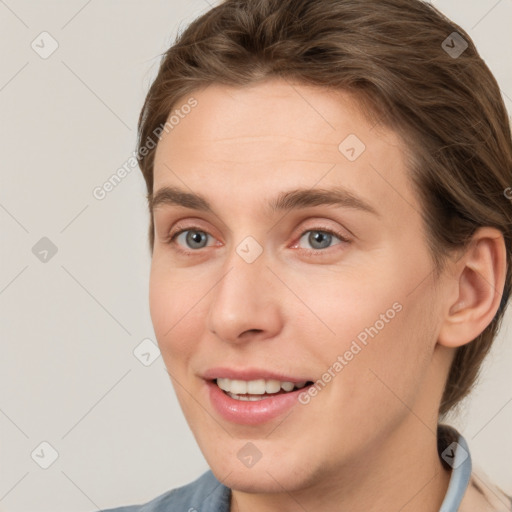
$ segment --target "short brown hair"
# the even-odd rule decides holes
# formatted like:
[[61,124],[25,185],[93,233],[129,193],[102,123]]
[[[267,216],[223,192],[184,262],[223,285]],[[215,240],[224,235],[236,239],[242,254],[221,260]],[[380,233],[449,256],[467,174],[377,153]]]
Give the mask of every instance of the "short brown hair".
[[[475,340],[457,349],[438,412],[444,414],[469,393],[475,382],[481,365],[499,328],[511,290],[511,232],[512,210],[504,191],[512,185],[512,149],[510,124],[497,82],[477,51],[468,34],[430,5],[420,0],[226,0],[191,23],[163,56],[157,76],[149,90],[139,118],[138,159],[147,187],[150,212],[149,246],[153,252],[154,232],[152,209],[154,147],[142,156],[141,150],[166,122],[171,110],[184,98],[213,83],[242,87],[269,78],[289,78],[300,83],[353,92],[369,114],[401,135],[411,153],[411,178],[420,197],[428,244],[437,277],[442,272],[447,256],[467,247],[467,243],[478,227],[491,226],[503,232],[507,253],[507,273],[500,306],[493,320]],[[459,55],[449,52],[450,47],[464,51]]]

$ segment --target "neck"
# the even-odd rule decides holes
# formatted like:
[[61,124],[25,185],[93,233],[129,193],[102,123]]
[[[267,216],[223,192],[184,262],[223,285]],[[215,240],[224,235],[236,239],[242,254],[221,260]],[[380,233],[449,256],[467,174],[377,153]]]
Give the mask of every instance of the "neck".
[[232,490],[230,512],[269,512],[277,510],[284,512],[294,512],[298,510],[321,510],[325,512],[379,512],[383,510],[400,510],[400,512],[438,512],[448,488],[451,472],[443,467],[437,451],[436,425],[430,428],[410,414],[403,424],[383,441],[379,439],[354,460],[347,462],[342,466],[329,469],[329,474],[323,471],[311,478],[309,487],[293,492],[265,494],[253,494]]

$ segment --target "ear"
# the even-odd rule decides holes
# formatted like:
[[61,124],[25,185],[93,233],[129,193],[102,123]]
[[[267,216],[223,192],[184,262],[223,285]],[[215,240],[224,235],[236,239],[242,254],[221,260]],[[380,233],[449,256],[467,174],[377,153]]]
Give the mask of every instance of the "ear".
[[446,302],[446,315],[441,327],[438,339],[439,344],[448,347],[458,347],[470,342],[483,332],[493,319],[499,307],[506,277],[507,264],[505,243],[502,233],[497,229],[490,227],[484,227],[478,229],[473,236],[468,248],[454,265],[452,275],[455,279],[453,287],[450,283],[448,293],[452,298]]

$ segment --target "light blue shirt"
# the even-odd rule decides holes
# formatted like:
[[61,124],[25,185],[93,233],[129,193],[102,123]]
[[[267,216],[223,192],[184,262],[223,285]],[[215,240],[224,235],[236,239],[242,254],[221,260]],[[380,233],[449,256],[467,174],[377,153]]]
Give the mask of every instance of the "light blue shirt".
[[[143,505],[134,505],[105,510],[102,512],[229,512],[231,496],[231,490],[217,480],[210,469],[194,481],[181,487],[166,492]],[[446,435],[438,444],[439,455],[452,469],[448,488],[439,512],[457,512],[471,477],[472,466],[469,448],[464,438],[454,428],[444,425],[439,425],[438,430]]]

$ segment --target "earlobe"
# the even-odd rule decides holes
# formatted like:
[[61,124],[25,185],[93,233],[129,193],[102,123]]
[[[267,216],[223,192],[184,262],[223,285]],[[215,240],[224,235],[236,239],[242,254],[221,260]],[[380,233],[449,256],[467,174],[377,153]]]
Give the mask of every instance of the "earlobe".
[[444,346],[455,348],[467,344],[481,334],[491,322],[499,307],[506,277],[507,264],[505,242],[502,234],[499,230],[489,227],[479,228],[473,237],[466,252],[457,262],[454,268],[455,285],[457,289],[455,295],[457,300],[453,301],[454,289],[450,288],[452,300],[446,305],[447,312],[438,337],[438,343]]

